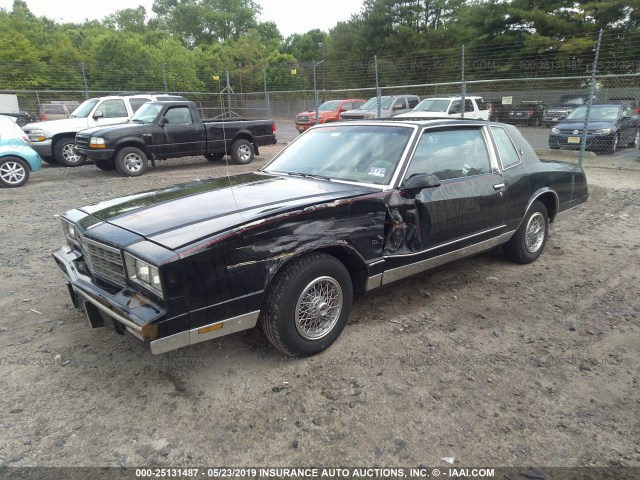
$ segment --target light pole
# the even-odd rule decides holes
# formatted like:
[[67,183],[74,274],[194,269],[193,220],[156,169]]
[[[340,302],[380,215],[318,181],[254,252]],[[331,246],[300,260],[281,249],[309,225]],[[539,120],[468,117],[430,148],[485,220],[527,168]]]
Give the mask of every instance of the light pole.
[[325,81],[325,74],[326,64],[324,63],[326,58],[326,46],[324,42],[318,42],[317,45],[319,49],[322,49],[322,61],[323,65],[322,70],[322,81],[323,99],[324,101]]

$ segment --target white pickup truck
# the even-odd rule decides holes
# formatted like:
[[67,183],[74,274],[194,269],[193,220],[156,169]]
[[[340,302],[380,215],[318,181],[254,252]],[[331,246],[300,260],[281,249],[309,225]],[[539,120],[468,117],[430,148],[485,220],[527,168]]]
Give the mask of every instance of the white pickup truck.
[[165,95],[137,94],[135,95],[127,95],[111,96],[88,99],[75,109],[68,118],[43,122],[36,122],[25,125],[23,129],[30,139],[32,148],[38,152],[43,159],[49,163],[56,163],[66,166],[78,166],[84,164],[86,159],[74,151],[75,137],[79,131],[92,127],[124,123],[145,103],[156,100],[185,100],[179,96]]
[[[428,98],[423,100],[411,111],[397,115],[394,117],[407,118],[462,118],[462,97],[446,97]],[[465,103],[464,119],[476,119],[489,120],[489,108],[480,96],[465,96]]]

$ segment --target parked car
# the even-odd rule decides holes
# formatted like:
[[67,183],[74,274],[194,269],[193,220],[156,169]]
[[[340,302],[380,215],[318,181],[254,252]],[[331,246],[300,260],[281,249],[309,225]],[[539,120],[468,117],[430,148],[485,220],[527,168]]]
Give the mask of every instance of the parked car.
[[[395,117],[406,118],[462,118],[462,97],[441,97],[439,98],[430,98],[422,100],[414,109],[409,112],[397,115]],[[489,120],[489,109],[481,97],[475,96],[465,97],[465,105],[464,118]]]
[[542,125],[542,120],[545,106],[540,101],[523,101],[521,104],[513,106],[509,109],[507,119],[505,119],[507,123],[516,124],[521,124],[533,126],[538,126]]
[[[635,112],[632,106],[615,104],[592,105],[587,128],[586,149],[600,153],[615,153],[620,147],[638,147],[640,138],[640,118]],[[551,130],[549,138],[549,146],[553,149],[567,148],[572,149],[579,149],[581,144],[587,107],[583,106],[577,108]]]
[[81,130],[91,127],[121,123],[127,121],[144,103],[154,100],[185,100],[181,96],[139,94],[139,95],[110,96],[88,99],[72,112],[69,118],[29,124],[23,127],[30,139],[33,147],[45,161],[71,167],[85,164],[85,158],[75,153],[74,148],[75,135]]
[[32,121],[30,114],[26,111],[20,109],[18,94],[6,93],[0,93],[0,114],[9,116],[13,118],[14,122],[21,126],[22,126]]
[[35,172],[41,169],[41,160],[39,156],[30,146],[29,139],[20,127],[12,118],[0,114],[0,185],[9,188],[22,186],[28,181],[31,172]]
[[542,120],[543,124],[548,126],[557,124],[560,121],[567,117],[573,110],[582,105],[586,105],[588,101],[588,96],[580,95],[571,95],[562,95],[556,103],[544,109]]
[[[407,112],[416,106],[420,102],[419,97],[412,95],[397,95],[393,96],[380,96],[380,118],[389,118],[399,113]],[[340,120],[358,120],[378,118],[378,97],[372,97],[360,108],[346,111],[340,114]]]
[[316,126],[292,142],[260,171],[167,187],[105,201],[72,210],[61,216],[66,245],[53,254],[66,279],[73,304],[84,310],[92,327],[108,326],[139,341],[158,354],[260,325],[274,347],[291,356],[309,356],[324,350],[336,340],[349,320],[353,297],[455,260],[502,245],[506,257],[518,263],[535,262],[545,247],[550,224],[587,199],[587,183],[580,165],[541,161],[515,126],[472,120],[394,121],[343,122]]
[[40,121],[48,121],[68,118],[80,104],[80,102],[74,101],[52,101],[52,102],[39,105],[39,115]]
[[[318,124],[334,122],[340,120],[340,114],[349,110],[357,110],[363,106],[366,100],[358,99],[348,99],[346,100],[330,100],[325,102],[318,107]],[[301,133],[305,131],[312,126],[316,124],[315,119],[316,114],[315,110],[310,110],[299,113],[296,117],[296,129]]]
[[75,151],[77,155],[91,159],[99,169],[107,171],[116,170],[127,176],[140,176],[146,171],[149,159],[156,160],[188,156],[201,155],[212,161],[219,161],[228,153],[234,162],[240,164],[247,164],[252,161],[260,146],[275,144],[275,123],[271,120],[202,120],[194,103],[187,101],[156,101],[147,103],[140,108],[127,123],[115,125],[96,127],[80,131],[75,138]]
[[512,104],[503,104],[501,100],[488,100],[484,102],[487,106],[489,111],[489,120],[492,121],[504,123],[507,123],[509,112]]

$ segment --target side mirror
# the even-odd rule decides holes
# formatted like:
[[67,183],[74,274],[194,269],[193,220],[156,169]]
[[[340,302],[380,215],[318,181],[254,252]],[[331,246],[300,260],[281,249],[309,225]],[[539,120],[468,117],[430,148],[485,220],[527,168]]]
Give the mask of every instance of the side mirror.
[[170,123],[168,119],[164,116],[160,118],[159,123],[160,126],[165,126],[165,125]]
[[342,106],[339,110],[339,112],[344,112],[348,110],[347,108],[343,107]]
[[96,119],[103,118],[104,116],[103,112],[100,110],[98,110],[94,113],[93,118]]
[[430,174],[417,174],[410,177],[407,181],[403,187],[401,187],[402,191],[406,192],[410,194],[415,194],[422,190],[426,188],[430,188],[437,187],[441,185],[441,181],[436,175]]

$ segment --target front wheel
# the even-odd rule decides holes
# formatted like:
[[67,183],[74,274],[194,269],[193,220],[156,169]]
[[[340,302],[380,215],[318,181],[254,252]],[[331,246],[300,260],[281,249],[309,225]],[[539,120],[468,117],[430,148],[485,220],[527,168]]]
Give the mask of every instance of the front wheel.
[[142,175],[146,170],[148,165],[148,161],[145,153],[141,150],[135,147],[124,147],[116,154],[115,165],[118,171],[124,175],[132,177],[136,177]]
[[635,148],[639,146],[640,142],[640,130],[636,130],[632,141],[630,142],[628,146],[632,148]]
[[30,172],[26,163],[20,158],[10,156],[0,159],[0,185],[10,188],[19,187],[23,185],[28,181]]
[[620,138],[618,132],[614,137],[610,146],[605,151],[605,153],[611,154],[615,154],[618,149],[619,145],[619,142]]
[[57,163],[69,167],[76,167],[84,164],[86,160],[84,156],[77,154],[74,149],[75,143],[74,139],[69,137],[70,138],[63,138],[55,142],[53,149],[53,155]]
[[248,164],[254,159],[254,152],[252,144],[248,141],[244,139],[239,139],[234,141],[231,147],[230,155],[232,159],[235,163],[243,165]]
[[316,354],[326,349],[338,338],[345,326],[351,311],[353,292],[353,286],[349,273],[343,264],[334,257],[323,253],[312,253],[295,260],[276,277],[269,289],[261,315],[260,322],[267,338],[277,349],[290,356],[303,357]]
[[548,213],[544,204],[539,201],[535,201],[531,206],[525,216],[519,228],[513,236],[503,247],[504,252],[507,258],[517,263],[526,264],[533,262],[539,257],[543,250],[548,236],[548,225],[549,227]]

